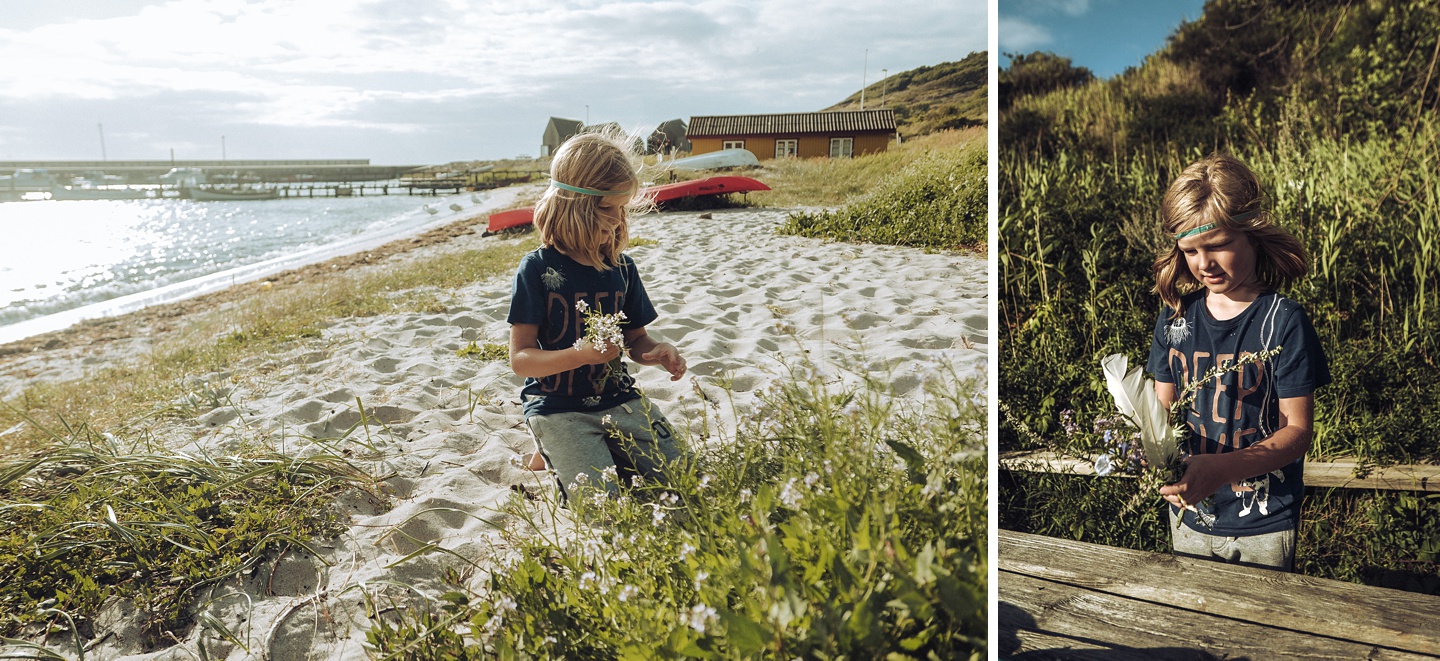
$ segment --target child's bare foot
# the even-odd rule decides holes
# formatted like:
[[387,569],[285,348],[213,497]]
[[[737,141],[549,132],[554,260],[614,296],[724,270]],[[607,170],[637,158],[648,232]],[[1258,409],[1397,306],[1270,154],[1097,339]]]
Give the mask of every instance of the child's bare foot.
[[511,458],[511,463],[517,467],[536,472],[543,471],[548,468],[544,458],[539,452],[534,452],[520,455]]

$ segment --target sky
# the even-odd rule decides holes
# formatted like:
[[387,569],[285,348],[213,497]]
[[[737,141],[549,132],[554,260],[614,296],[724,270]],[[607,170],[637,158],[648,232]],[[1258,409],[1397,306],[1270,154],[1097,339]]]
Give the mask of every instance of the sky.
[[547,119],[554,116],[643,130],[674,117],[816,111],[833,105],[882,75],[960,59],[987,46],[987,20],[985,0],[504,0],[45,0],[0,0],[0,160],[154,160],[179,159],[278,159],[369,158],[373,164],[416,165],[537,155]]
[[1008,66],[1009,59],[1003,55],[1046,51],[1070,58],[1074,65],[1086,67],[1099,78],[1109,78],[1141,63],[1145,57],[1163,47],[1168,36],[1185,20],[1196,20],[1201,14],[1205,0],[999,0],[998,32],[999,36],[1000,66]]

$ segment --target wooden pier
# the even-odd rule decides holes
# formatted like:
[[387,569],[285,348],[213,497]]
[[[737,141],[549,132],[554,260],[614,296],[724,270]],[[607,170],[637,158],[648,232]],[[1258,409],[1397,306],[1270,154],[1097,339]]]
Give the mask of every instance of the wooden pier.
[[1288,659],[1434,659],[1440,656],[1440,597],[1287,573],[1001,530],[999,534],[998,612],[1000,635],[997,647],[1001,659],[1185,659],[1189,660]]

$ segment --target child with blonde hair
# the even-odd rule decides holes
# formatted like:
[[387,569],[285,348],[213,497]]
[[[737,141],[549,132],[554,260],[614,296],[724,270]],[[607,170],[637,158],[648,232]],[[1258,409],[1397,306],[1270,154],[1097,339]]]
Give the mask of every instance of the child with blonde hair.
[[620,327],[630,359],[640,364],[661,366],[677,381],[686,371],[686,362],[673,345],[650,338],[645,327],[658,318],[632,259],[622,251],[628,246],[627,211],[645,204],[637,196],[639,181],[622,139],[588,132],[569,139],[557,151],[551,165],[551,184],[536,207],[534,223],[543,245],[523,257],[516,272],[508,321],[511,325],[510,358],[513,371],[526,379],[521,395],[526,422],[536,441],[538,454],[555,470],[564,497],[577,480],[613,491],[617,481],[604,478],[612,467],[619,481],[628,485],[634,477],[665,483],[664,467],[679,460],[683,453],[665,416],[638,390],[621,357],[621,346],[599,346],[582,340],[585,334],[585,310],[604,315],[625,314]]
[[1259,180],[1249,168],[1231,156],[1215,154],[1189,165],[1170,186],[1161,203],[1162,230],[1174,242],[1154,261],[1155,290],[1167,306],[1157,320],[1148,364],[1160,402],[1169,407],[1187,386],[1214,368],[1226,369],[1245,356],[1279,349],[1273,356],[1224,372],[1201,385],[1183,417],[1189,428],[1187,466],[1182,480],[1159,490],[1170,506],[1175,553],[1288,571],[1292,568],[1303,486],[1303,459],[1314,434],[1314,390],[1330,382],[1327,360],[1313,326],[1300,306],[1275,291],[1308,274],[1307,256],[1298,239],[1276,223],[1264,205]]

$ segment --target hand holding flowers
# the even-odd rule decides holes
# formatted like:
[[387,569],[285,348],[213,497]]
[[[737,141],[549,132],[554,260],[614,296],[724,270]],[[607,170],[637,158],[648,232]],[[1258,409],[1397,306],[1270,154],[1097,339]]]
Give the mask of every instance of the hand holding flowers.
[[606,314],[592,309],[583,299],[576,302],[575,308],[581,313],[585,331],[583,335],[575,341],[574,347],[575,351],[587,351],[591,354],[586,357],[587,364],[603,364],[618,360],[625,347],[623,330],[621,326],[626,319],[625,312]]

